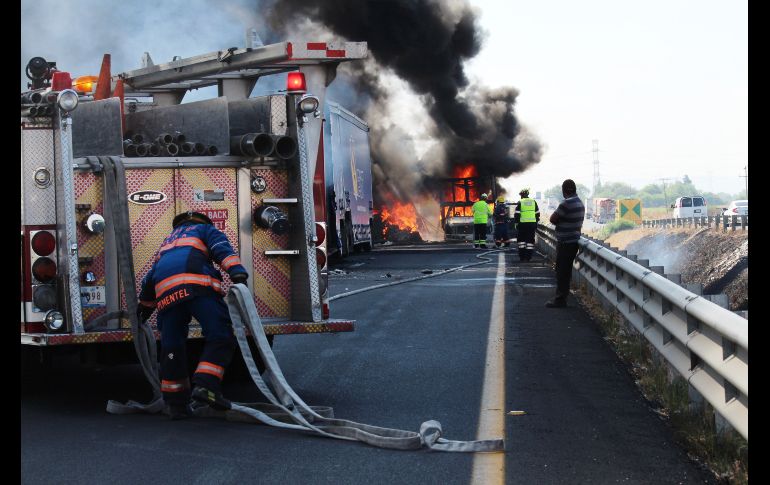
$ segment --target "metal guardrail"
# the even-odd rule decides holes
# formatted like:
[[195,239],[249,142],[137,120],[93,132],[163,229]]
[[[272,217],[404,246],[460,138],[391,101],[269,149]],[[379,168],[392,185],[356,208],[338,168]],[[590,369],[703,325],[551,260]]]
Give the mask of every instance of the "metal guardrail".
[[[577,280],[587,282],[610,304],[621,313],[630,324],[654,346],[657,350],[722,417],[748,441],[748,320],[693,293],[640,264],[584,237],[580,237],[580,249],[573,267],[573,277],[577,272]],[[538,248],[554,260],[556,253],[556,241],[554,227],[538,223]]]
[[738,228],[745,230],[748,228],[748,215],[733,215],[731,216],[710,216],[683,218],[668,218],[642,221],[642,227],[652,228],[653,227],[673,228],[678,227],[702,227],[712,228],[726,232],[728,229],[734,231]]

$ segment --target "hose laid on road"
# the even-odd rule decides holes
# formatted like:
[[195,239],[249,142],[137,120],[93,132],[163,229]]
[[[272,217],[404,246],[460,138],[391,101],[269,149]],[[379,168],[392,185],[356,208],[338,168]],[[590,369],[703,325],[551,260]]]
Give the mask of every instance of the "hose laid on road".
[[[410,282],[429,278],[439,276],[462,269],[487,263],[493,261],[485,257],[483,261],[467,264],[430,274],[387,283],[380,284],[351,291],[330,297],[327,301],[332,301],[364,292]],[[488,254],[501,251],[499,249],[495,249],[476,255],[475,258],[481,258]]]
[[[251,294],[244,284],[233,284],[230,289],[226,299],[235,334],[250,375],[261,392],[271,403],[273,412],[271,416],[251,405],[232,403],[232,409],[225,412],[215,411],[208,407],[196,408],[196,414],[205,416],[220,415],[232,420],[233,413],[244,415],[262,423],[281,428],[305,431],[331,438],[360,441],[377,447],[404,450],[413,450],[425,447],[439,451],[466,452],[491,452],[504,450],[504,439],[470,441],[455,441],[442,438],[442,428],[440,422],[433,420],[423,422],[418,432],[379,427],[346,420],[323,416],[301,399],[286,381],[269,344]],[[249,347],[245,331],[247,327],[257,345],[266,369],[264,380],[258,371]],[[294,424],[276,420],[277,416],[290,418]],[[314,424],[306,417],[311,417]]]

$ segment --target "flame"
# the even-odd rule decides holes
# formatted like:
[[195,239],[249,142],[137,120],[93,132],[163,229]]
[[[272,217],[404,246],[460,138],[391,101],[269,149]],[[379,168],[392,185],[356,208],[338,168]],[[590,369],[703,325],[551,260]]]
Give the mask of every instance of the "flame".
[[[474,180],[469,180],[464,183],[461,181],[452,182],[451,187],[448,187],[443,196],[447,202],[473,202],[479,199],[479,193]],[[452,178],[461,179],[466,179],[473,178],[478,176],[477,168],[472,164],[468,163],[467,165],[459,165],[455,166],[452,172]],[[458,206],[453,208],[452,214],[462,216],[472,216],[472,209],[469,207]],[[468,196],[466,197],[466,186]]]
[[386,223],[397,226],[403,230],[413,231],[417,230],[417,214],[414,205],[410,203],[393,202],[389,207],[383,206],[381,209],[381,216],[383,223]]

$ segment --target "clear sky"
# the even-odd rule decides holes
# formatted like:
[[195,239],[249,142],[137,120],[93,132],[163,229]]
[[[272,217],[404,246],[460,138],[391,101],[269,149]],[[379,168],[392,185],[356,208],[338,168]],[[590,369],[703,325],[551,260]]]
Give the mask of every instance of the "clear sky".
[[529,185],[534,191],[549,188],[568,177],[591,188],[593,177],[592,139],[598,140],[601,182],[624,182],[640,187],[663,177],[681,179],[686,173],[698,188],[706,191],[736,193],[744,188],[743,169],[748,160],[748,6],[745,0],[649,0],[642,2],[607,0],[566,1],[471,0],[481,11],[481,24],[488,33],[482,51],[468,66],[469,75],[481,77],[490,85],[514,85],[520,92],[516,110],[518,118],[548,146],[541,163],[505,184],[517,192],[520,185]]

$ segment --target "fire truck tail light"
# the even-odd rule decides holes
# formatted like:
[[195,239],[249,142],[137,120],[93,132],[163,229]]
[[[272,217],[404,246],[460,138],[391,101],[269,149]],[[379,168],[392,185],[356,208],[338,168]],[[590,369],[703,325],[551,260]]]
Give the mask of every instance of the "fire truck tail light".
[[326,268],[327,257],[325,251],[321,248],[316,248],[317,265],[322,269]]
[[35,279],[42,283],[50,283],[55,279],[57,270],[56,263],[51,259],[47,257],[41,257],[34,262],[32,266],[32,274]]
[[316,232],[316,243],[315,241],[316,246],[319,246],[324,243],[326,235],[326,230],[324,226],[320,223],[316,222],[315,226]]
[[47,328],[51,331],[55,332],[61,330],[64,326],[64,318],[62,314],[58,311],[52,310],[46,316],[44,321]]
[[33,303],[34,307],[41,311],[45,311],[52,310],[56,305],[56,292],[53,285],[41,285],[34,288],[33,295]]
[[31,245],[34,252],[40,256],[49,256],[54,250],[56,245],[54,237],[52,233],[46,231],[42,231],[36,233],[32,238]]
[[287,92],[292,93],[302,93],[306,92],[306,83],[304,73],[300,72],[289,72],[287,78]]

